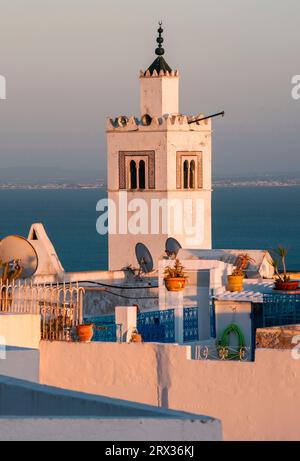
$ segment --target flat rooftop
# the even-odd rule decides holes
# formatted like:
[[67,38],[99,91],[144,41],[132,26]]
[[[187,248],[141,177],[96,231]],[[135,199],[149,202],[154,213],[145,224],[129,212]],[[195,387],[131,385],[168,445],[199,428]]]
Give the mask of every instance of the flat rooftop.
[[214,298],[218,300],[229,301],[231,300],[236,301],[240,301],[258,303],[263,303],[263,294],[273,294],[274,280],[272,279],[244,279],[244,290],[241,292],[231,292],[226,290],[226,287],[223,287],[217,290],[214,296]]

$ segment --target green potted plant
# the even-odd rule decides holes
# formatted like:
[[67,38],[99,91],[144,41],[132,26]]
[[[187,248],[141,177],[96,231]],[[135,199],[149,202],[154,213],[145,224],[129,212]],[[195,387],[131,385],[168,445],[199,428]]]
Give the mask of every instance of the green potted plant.
[[[291,280],[291,278],[287,271],[286,263],[286,259],[289,249],[281,245],[278,245],[277,249],[271,250],[271,254],[275,256],[271,256],[270,264],[273,266],[275,274],[275,290],[284,291],[294,291],[298,289],[299,285],[299,281],[295,280]],[[282,268],[282,272],[280,272],[280,261]]]
[[166,267],[164,273],[164,282],[166,287],[168,291],[177,292],[183,291],[186,285],[187,278],[188,278],[184,272],[184,268],[182,264],[180,263],[179,259],[175,259],[174,263],[173,264]]
[[239,292],[243,291],[243,283],[245,276],[245,271],[250,263],[254,263],[256,261],[255,260],[245,253],[246,254],[242,254],[238,255],[235,261],[235,268],[232,273],[232,274],[227,277],[228,281],[227,290],[233,292]]

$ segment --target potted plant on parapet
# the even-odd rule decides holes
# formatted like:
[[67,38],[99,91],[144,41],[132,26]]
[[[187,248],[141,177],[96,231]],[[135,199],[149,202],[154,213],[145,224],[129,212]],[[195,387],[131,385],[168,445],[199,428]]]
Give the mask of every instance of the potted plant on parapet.
[[133,329],[130,340],[131,343],[142,343],[143,341],[142,335],[140,334],[136,328],[134,329]]
[[254,263],[256,261],[255,260],[245,253],[246,254],[241,254],[237,256],[235,263],[235,268],[232,273],[232,274],[227,277],[228,281],[227,290],[233,292],[239,292],[243,291],[243,283],[245,276],[245,271],[250,263]]
[[[288,253],[289,249],[279,244],[277,249],[270,251],[275,256],[271,258],[270,262],[274,269],[275,273],[275,290],[284,291],[293,291],[298,290],[299,285],[299,281],[295,280],[291,280],[291,276],[287,273],[286,262],[286,257]],[[280,273],[279,271],[280,261],[281,263],[283,272]]]
[[93,336],[93,323],[87,323],[83,324],[77,325],[76,330],[76,332],[79,342],[83,342],[87,343],[91,341]]
[[187,278],[188,278],[184,272],[184,268],[182,264],[180,263],[179,259],[175,259],[174,263],[173,264],[166,267],[164,273],[164,279],[165,285],[168,291],[177,292],[183,291],[186,285]]

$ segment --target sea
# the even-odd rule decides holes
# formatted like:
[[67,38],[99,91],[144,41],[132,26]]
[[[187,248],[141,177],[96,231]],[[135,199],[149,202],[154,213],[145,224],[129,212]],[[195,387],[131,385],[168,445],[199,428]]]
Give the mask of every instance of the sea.
[[[99,200],[106,197],[106,192],[100,189],[48,190],[0,190],[0,238],[13,234],[27,237],[31,223],[43,223],[49,236],[52,241],[66,271],[105,270],[108,266],[108,237],[99,235],[96,230],[96,221],[100,214],[96,210],[96,205]],[[273,249],[280,243],[290,248],[287,260],[289,270],[300,270],[300,187],[216,187],[213,193],[213,248],[263,249]]]

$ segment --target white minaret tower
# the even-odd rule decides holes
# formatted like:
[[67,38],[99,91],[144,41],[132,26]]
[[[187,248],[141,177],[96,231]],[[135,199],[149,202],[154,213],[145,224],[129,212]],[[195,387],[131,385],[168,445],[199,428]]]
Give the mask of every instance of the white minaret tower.
[[150,249],[156,268],[158,259],[164,252],[166,238],[175,237],[184,248],[211,249],[211,195],[212,191],[211,174],[211,120],[189,123],[200,118],[179,114],[179,72],[171,69],[164,59],[162,28],[160,23],[158,31],[156,59],[148,69],[140,73],[140,89],[141,117],[123,117],[108,119],[107,128],[108,162],[109,234],[109,270],[117,270],[131,265],[137,266],[135,255],[135,245],[140,241]]

